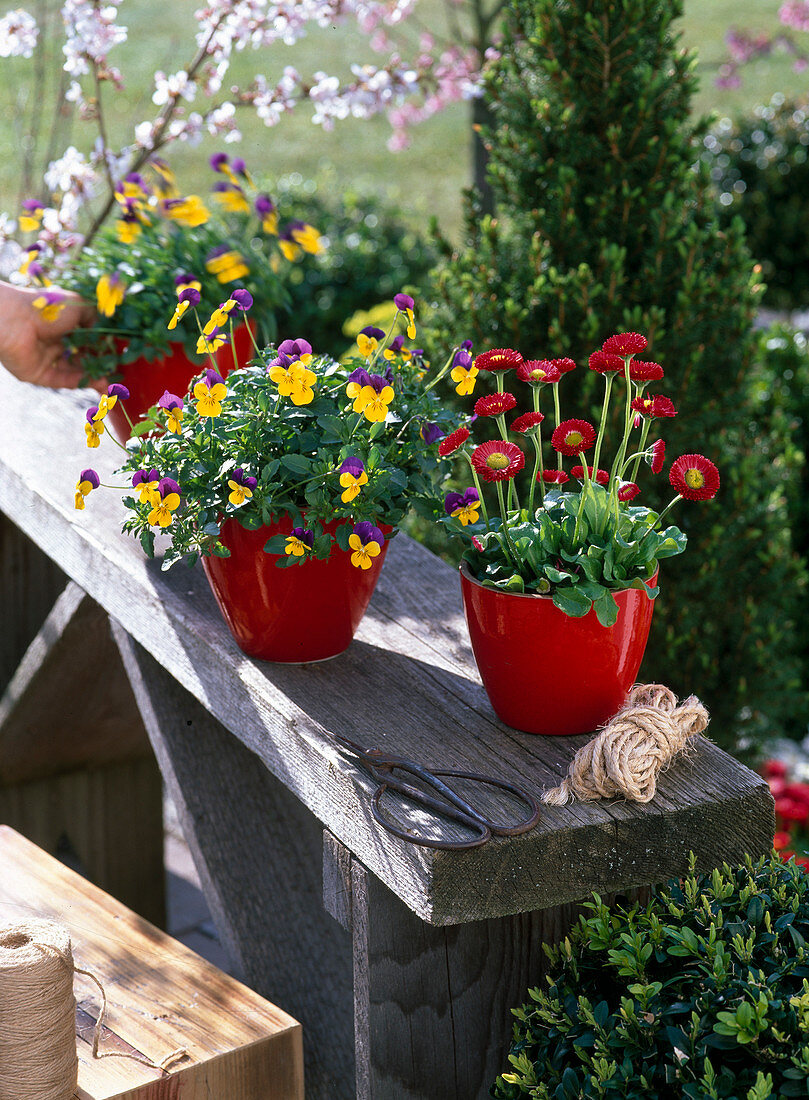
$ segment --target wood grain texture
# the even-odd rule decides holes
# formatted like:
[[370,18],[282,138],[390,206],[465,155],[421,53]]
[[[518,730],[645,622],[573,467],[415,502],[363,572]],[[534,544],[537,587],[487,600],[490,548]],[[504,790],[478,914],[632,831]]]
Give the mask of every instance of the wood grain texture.
[[86,1024],[97,1019],[99,1007],[96,987],[77,974],[75,988],[80,1010],[78,1100],[271,1100],[303,1100],[301,1029],[295,1020],[167,936],[6,827],[0,825],[0,921],[7,923],[35,915],[63,923],[70,931],[76,964],[95,973],[104,985],[108,998],[107,1049],[132,1049],[157,1062],[180,1047],[190,1054],[166,1079],[159,1072],[127,1059],[94,1059]]
[[[52,560],[4,516],[0,514],[0,652],[0,693],[5,688],[32,640],[38,631],[67,582],[67,577]],[[4,413],[0,410],[0,431],[5,431],[6,421]]]
[[114,630],[155,750],[175,804],[221,938],[245,982],[293,1014],[303,1024],[307,1098],[325,1100],[349,1100],[354,1094],[352,1034],[351,947],[348,935],[323,909],[321,870],[322,828],[312,814],[268,772],[256,755],[248,751],[117,625]]
[[162,778],[153,756],[94,768],[82,768],[30,782],[0,788],[0,822],[14,828],[50,855],[65,859],[100,887],[155,924],[165,924],[165,881],[163,857]]
[[[156,564],[144,561],[137,543],[118,534],[124,508],[114,495],[93,494],[84,513],[72,511],[72,492],[78,470],[89,461],[82,443],[82,395],[44,394],[38,401],[38,433],[26,429],[27,390],[9,377],[0,377],[0,507],[226,728],[261,758],[268,769],[347,847],[418,915],[435,924],[453,924],[562,904],[598,889],[605,893],[681,874],[694,850],[701,869],[767,850],[774,828],[772,801],[765,782],[701,738],[690,758],[679,760],[661,780],[657,798],[648,806],[591,804],[545,810],[537,828],[525,836],[494,841],[480,849],[460,853],[420,850],[379,830],[368,809],[369,782],[328,740],[330,729],[412,757],[429,767],[447,766],[498,775],[539,792],[560,779],[582,738],[536,738],[507,729],[496,720],[483,693],[467,643],[456,578],[447,566],[402,536],[394,540],[379,587],[354,644],[339,658],[318,666],[266,665],[243,657],[230,638],[199,569],[162,574]],[[102,449],[91,455],[104,480],[109,480],[117,456]],[[445,823],[438,828],[446,838],[459,835]],[[41,453],[44,438],[53,450],[51,459]]]
[[151,756],[151,748],[117,650],[110,636],[108,615],[71,581],[61,594],[18,666],[0,701],[0,786],[41,778],[88,764],[99,767],[112,762]]

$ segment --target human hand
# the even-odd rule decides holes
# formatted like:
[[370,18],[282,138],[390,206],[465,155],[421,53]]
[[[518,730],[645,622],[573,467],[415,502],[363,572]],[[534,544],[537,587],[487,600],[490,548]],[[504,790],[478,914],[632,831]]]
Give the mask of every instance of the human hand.
[[[0,282],[0,363],[19,380],[42,386],[77,388],[83,373],[82,367],[68,358],[63,342],[63,337],[78,327],[89,327],[95,319],[95,309],[72,293],[51,286],[45,290],[38,288],[23,288]],[[34,301],[50,293],[61,295],[62,303],[57,315],[50,319],[34,305]]]

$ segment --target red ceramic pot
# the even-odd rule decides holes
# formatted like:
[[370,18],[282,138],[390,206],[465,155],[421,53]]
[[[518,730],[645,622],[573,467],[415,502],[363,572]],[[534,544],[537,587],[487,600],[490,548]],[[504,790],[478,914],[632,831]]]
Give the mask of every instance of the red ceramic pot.
[[[130,392],[130,397],[125,403],[126,415],[119,401],[108,414],[107,420],[119,441],[124,443],[130,438],[131,432],[126,413],[134,424],[159,400],[165,390],[182,397],[186,395],[190,380],[211,365],[208,357],[189,358],[182,343],[171,344],[167,355],[150,360],[142,357],[119,366],[120,379]],[[234,332],[234,342],[239,365],[245,365],[253,356],[252,342],[246,325],[240,325]],[[224,377],[234,368],[233,348],[227,343],[214,354],[219,373]],[[126,342],[121,340],[121,350],[125,350]]]
[[613,627],[601,626],[593,609],[584,618],[571,618],[556,607],[550,596],[512,593],[481,585],[461,563],[461,584],[465,613],[474,655],[486,690],[496,714],[505,724],[532,734],[569,735],[591,732],[608,720],[621,708],[636,678],[646,646],[655,602],[639,589],[628,589],[614,593],[620,611]]
[[[251,657],[277,662],[291,663],[321,661],[339,654],[348,647],[365,612],[377,582],[387,550],[387,540],[371,568],[366,571],[351,565],[351,554],[334,546],[329,560],[310,560],[286,569],[277,568],[278,555],[266,554],[262,548],[272,535],[291,533],[292,518],[284,515],[277,523],[250,531],[231,518],[222,527],[221,540],[231,552],[230,558],[203,557],[203,566],[219,607],[238,646]],[[333,522],[324,526],[326,531],[333,534],[338,524]],[[388,534],[391,528],[381,528]]]

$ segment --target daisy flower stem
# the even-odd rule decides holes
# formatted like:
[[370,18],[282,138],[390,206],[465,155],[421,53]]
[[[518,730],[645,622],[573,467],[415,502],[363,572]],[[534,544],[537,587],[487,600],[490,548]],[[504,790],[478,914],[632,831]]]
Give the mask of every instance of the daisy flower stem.
[[196,309],[194,309],[194,314],[201,337],[205,342],[205,346],[208,350],[207,353],[213,369],[218,373],[217,368],[217,364],[212,352],[210,351],[209,346],[208,338],[205,336],[203,327],[201,323]]
[[579,527],[584,505],[585,493],[589,493],[591,482],[584,453],[580,451],[579,456],[582,467],[583,486],[580,492],[580,501],[574,528],[574,543],[578,537]]
[[502,482],[498,481],[496,485],[502,521],[504,540],[504,547],[507,552],[507,556],[510,560],[510,564],[517,570],[518,556],[511,540],[508,526],[507,511]]
[[481,503],[481,508],[486,526],[487,531],[491,530],[490,522],[480,481],[476,470],[471,461],[471,457],[468,452],[464,450],[463,453],[469,463],[472,477]]
[[669,511],[682,497],[678,493],[659,514],[657,520],[651,526],[652,530],[661,522],[663,518]]
[[[629,480],[633,482],[637,481],[640,462],[645,452],[646,445],[652,422],[651,418],[645,418],[642,430],[639,451],[634,455],[635,463]],[[623,469],[620,475],[623,476]]]
[[[497,415],[496,420],[501,437],[505,442],[509,442],[508,437],[508,431],[505,420],[505,415],[501,413]],[[519,512],[519,503],[513,478],[509,483],[509,502],[510,506],[515,507]],[[498,384],[501,385],[500,378],[498,374]]]
[[[560,402],[558,388],[558,384],[554,384],[552,388],[553,390],[555,417],[555,426],[558,428],[561,422]],[[560,472],[562,471],[562,456],[561,452],[557,452],[557,467]]]
[[630,364],[631,356],[626,356],[624,363],[624,370],[627,390],[626,395],[624,431],[621,444],[610,472],[609,490],[613,498],[612,503],[617,511],[618,476],[623,467],[632,427],[632,387],[630,377]]
[[598,469],[607,420],[607,415],[614,376],[611,372],[605,375],[605,389],[597,440],[594,453],[593,464],[594,470]]
[[382,352],[386,348],[391,337],[397,325],[401,311],[397,309],[392,324],[384,338],[378,345],[374,351],[368,363],[368,369],[369,373]]
[[[537,431],[533,438],[536,455],[529,497],[529,515],[534,516],[534,505],[535,489],[537,482],[537,475],[544,474],[542,455],[541,422],[537,426]],[[540,387],[533,386],[533,404],[535,412],[540,413]],[[540,493],[541,503],[544,507],[544,481],[540,475]]]

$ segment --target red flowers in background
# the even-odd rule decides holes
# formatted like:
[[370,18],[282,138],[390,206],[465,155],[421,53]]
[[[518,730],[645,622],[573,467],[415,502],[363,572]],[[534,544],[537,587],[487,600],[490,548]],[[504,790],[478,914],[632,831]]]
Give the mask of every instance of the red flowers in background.
[[524,454],[516,445],[506,441],[492,440],[480,444],[472,454],[471,459],[472,464],[477,473],[484,481],[493,482],[512,480],[523,467],[525,462]]
[[574,456],[592,447],[596,440],[596,429],[588,422],[576,419],[571,419],[561,422],[553,432],[551,441],[554,449],[564,455],[569,456]]
[[554,384],[560,381],[561,375],[559,368],[551,360],[531,360],[522,362],[517,368],[517,376],[520,381],[536,384]]
[[795,862],[805,870],[809,870],[809,857],[802,854],[796,854],[809,845],[809,783],[790,780],[788,767],[781,761],[773,760],[764,764],[763,773],[768,782],[775,801],[776,821],[776,831],[774,839],[774,847],[784,861],[795,857]]
[[478,416],[498,416],[516,407],[516,398],[510,393],[501,391],[489,395],[485,395],[479,398],[474,407],[474,413]]
[[514,420],[510,426],[510,430],[520,433],[524,433],[537,426],[542,423],[545,418],[541,412],[534,412],[530,411],[521,415]]
[[501,348],[481,353],[476,357],[474,365],[480,371],[503,371],[517,367],[524,361],[521,353],[515,349]]
[[590,369],[598,373],[603,374],[614,372],[623,372],[624,368],[624,360],[620,355],[608,353],[602,350],[596,350],[589,357],[588,364]]
[[670,472],[670,483],[683,499],[690,500],[706,500],[714,498],[720,486],[720,477],[717,467],[703,455],[682,455],[673,463]]
[[470,432],[468,428],[464,427],[460,427],[446,437],[439,443],[438,452],[441,457],[445,457],[453,454],[462,447],[470,437]]
[[612,354],[618,355],[623,357],[635,355],[645,350],[648,345],[647,338],[640,333],[628,332],[614,335],[605,340],[602,346],[602,351]]

